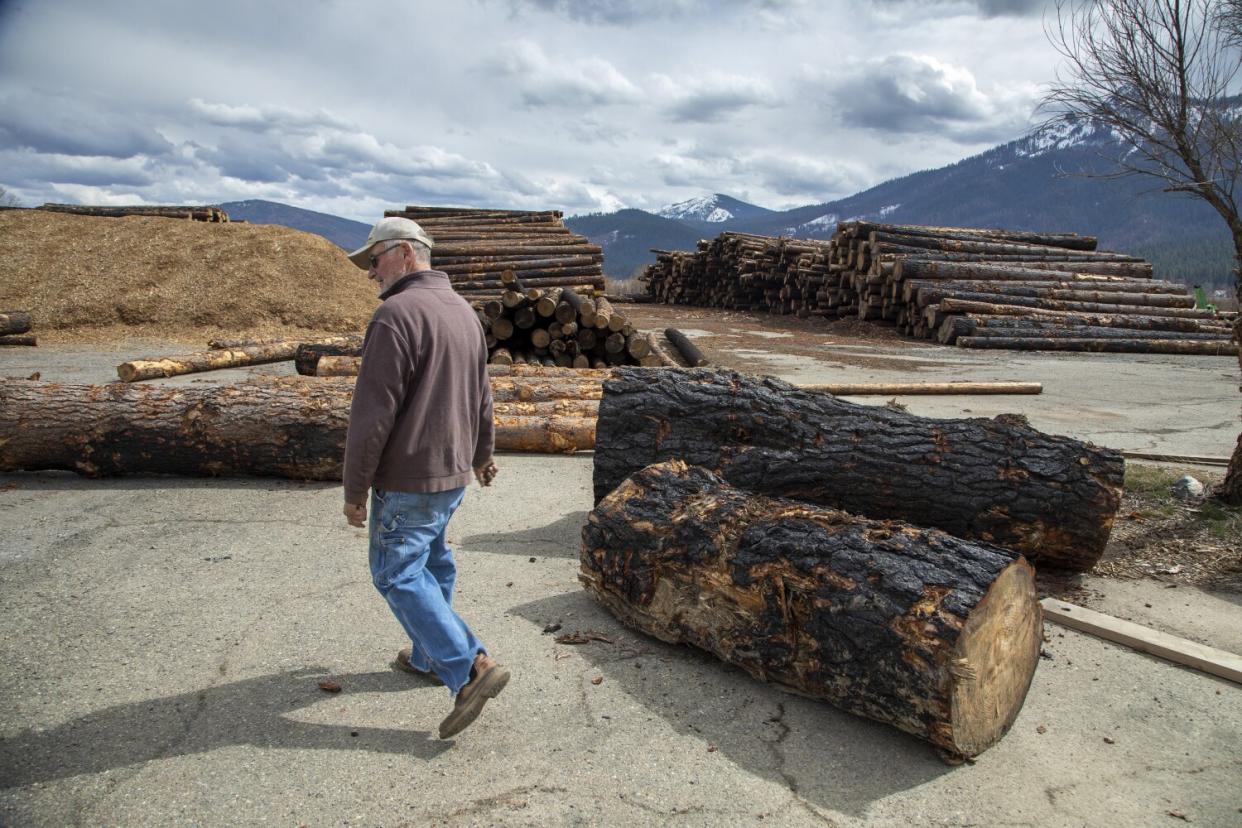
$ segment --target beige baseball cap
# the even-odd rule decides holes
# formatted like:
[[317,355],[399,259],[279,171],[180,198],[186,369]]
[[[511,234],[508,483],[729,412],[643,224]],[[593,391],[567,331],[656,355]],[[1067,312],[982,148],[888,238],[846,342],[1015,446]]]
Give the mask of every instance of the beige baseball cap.
[[430,248],[434,245],[431,237],[414,221],[400,217],[385,217],[378,221],[372,229],[364,245],[347,256],[358,267],[365,270],[369,268],[370,249],[378,242],[398,240],[410,240],[420,242]]

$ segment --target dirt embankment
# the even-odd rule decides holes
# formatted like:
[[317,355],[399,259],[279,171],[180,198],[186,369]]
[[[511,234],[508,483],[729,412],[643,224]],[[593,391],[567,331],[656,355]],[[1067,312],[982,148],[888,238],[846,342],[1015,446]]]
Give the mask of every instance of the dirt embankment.
[[305,334],[363,330],[377,304],[376,289],[339,248],[321,237],[278,226],[237,223],[220,224],[151,217],[101,218],[22,210],[0,211],[0,310],[29,310],[42,341],[106,341],[146,337],[200,342],[207,336]]

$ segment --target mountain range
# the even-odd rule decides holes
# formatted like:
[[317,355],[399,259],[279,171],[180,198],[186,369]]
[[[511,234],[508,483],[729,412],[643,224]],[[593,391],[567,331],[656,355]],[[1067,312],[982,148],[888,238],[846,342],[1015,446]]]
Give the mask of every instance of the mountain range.
[[[1101,178],[1125,147],[1111,132],[1085,121],[1075,124],[1041,128],[1021,138],[947,166],[895,178],[847,198],[784,210],[771,210],[719,193],[671,204],[653,213],[635,209],[568,217],[565,224],[604,248],[606,274],[619,280],[634,276],[655,259],[650,249],[693,250],[700,239],[710,239],[725,231],[821,239],[830,238],[840,220],[865,219],[895,223],[1067,232],[1098,236],[1100,248],[1141,256],[1154,262],[1157,277],[1219,289],[1232,284],[1232,245],[1224,221],[1199,199],[1161,191],[1159,182],[1145,177]],[[221,204],[231,218],[283,225],[321,235],[349,251],[361,245],[371,228],[363,223],[268,201],[250,200]]]
[[1109,160],[1125,150],[1110,131],[1085,123],[1046,128],[951,165],[896,178],[844,199],[781,211],[766,210],[721,194],[682,202],[651,213],[629,210],[567,218],[567,225],[604,247],[606,273],[615,278],[627,278],[655,259],[647,248],[693,250],[699,240],[727,231],[821,239],[830,238],[840,220],[864,219],[894,223],[1072,232],[1099,237],[1099,247],[1140,256],[1153,261],[1158,276],[1189,284],[1224,287],[1232,283],[1232,245],[1223,220],[1207,205],[1194,197],[1160,191],[1160,182],[1145,177],[1109,178],[1092,177],[1110,169]]

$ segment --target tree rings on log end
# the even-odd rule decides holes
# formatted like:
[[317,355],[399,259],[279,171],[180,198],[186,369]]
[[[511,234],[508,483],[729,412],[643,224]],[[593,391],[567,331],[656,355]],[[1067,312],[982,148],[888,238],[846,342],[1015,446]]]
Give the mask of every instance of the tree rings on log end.
[[952,744],[962,756],[974,756],[996,743],[1011,727],[1022,706],[1038,663],[1042,640],[1042,611],[1035,586],[1034,569],[1022,557],[1001,573],[969,615],[948,668],[953,685],[951,697]]

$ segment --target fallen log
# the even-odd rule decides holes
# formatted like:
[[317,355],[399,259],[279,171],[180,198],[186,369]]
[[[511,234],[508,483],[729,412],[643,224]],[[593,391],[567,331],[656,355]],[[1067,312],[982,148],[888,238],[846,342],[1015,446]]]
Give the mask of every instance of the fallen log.
[[311,376],[317,375],[317,367],[320,359],[326,356],[338,356],[357,357],[361,355],[364,338],[361,334],[345,337],[340,337],[330,341],[308,342],[299,343],[295,350],[294,357],[295,369],[300,375]]
[[648,371],[620,368],[603,385],[594,467],[594,492],[598,502],[632,472],[651,463],[677,458],[715,470],[731,483],[767,495],[791,497],[879,519],[897,519],[1016,549],[1037,564],[1075,570],[1090,570],[1104,550],[1121,496],[1124,463],[1119,453],[1065,437],[1039,433],[1017,417],[941,420],[919,417],[885,407],[859,405],[825,394],[802,390],[773,378],[757,378],[722,370]]
[[666,328],[665,333],[666,338],[672,343],[687,365],[691,367],[699,367],[708,365],[708,361],[699,348],[682,332],[674,328]]
[[27,333],[31,328],[32,321],[29,313],[24,311],[5,311],[0,313],[0,335],[10,335]]
[[[1186,309],[1181,313],[1194,315],[1173,315],[1150,313],[1151,309],[1133,309],[1133,314],[1123,306],[1106,306],[1105,310],[1097,312],[1087,312],[1027,306],[1006,302],[1002,303],[968,300],[950,297],[939,302],[940,311],[947,314],[966,313],[993,316],[1041,316],[1095,320],[1107,319],[1116,320],[1116,325],[1123,327],[1138,327],[1149,324],[1155,329],[1182,330],[1198,330],[1204,325],[1215,325],[1216,321],[1209,312]],[[1086,324],[1100,324],[1112,326],[1109,322],[1091,321]]]
[[37,346],[37,337],[33,334],[9,334],[5,335],[0,335],[0,346]]
[[117,366],[118,377],[125,383],[163,377],[169,377],[191,373],[292,360],[297,350],[298,345],[290,343],[280,343],[210,351],[176,356],[128,361]]
[[674,460],[638,470],[603,499],[589,515],[582,537],[580,581],[623,622],[665,641],[695,645],[763,680],[909,732],[957,756],[975,756],[999,740],[1017,719],[1039,659],[1043,625],[1031,565],[1011,551],[896,522],[870,520],[827,508],[750,494],[731,486],[707,470]]
[[865,383],[852,384],[842,383],[794,385],[801,390],[844,396],[880,395],[885,396],[898,395],[902,396],[917,395],[994,395],[1017,394],[1033,395],[1042,393],[1042,384],[1038,382],[963,382]]
[[[227,385],[189,386],[111,384],[107,385],[73,385],[14,379],[0,385],[0,471],[69,470],[92,478],[131,474],[170,474],[188,476],[252,476],[339,481],[354,382],[347,379],[313,379],[282,377]],[[593,446],[595,417],[543,415],[496,415],[496,451],[568,452]]]
[[1222,356],[1233,357],[1239,355],[1239,345],[1227,340],[1189,340],[1143,339],[1027,337],[985,337],[968,336],[957,338],[956,343],[959,347],[979,349],[995,349],[1045,351],[1066,351],[1112,353],[1135,353]]

